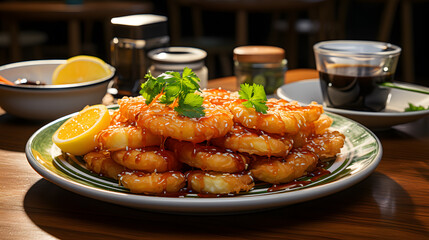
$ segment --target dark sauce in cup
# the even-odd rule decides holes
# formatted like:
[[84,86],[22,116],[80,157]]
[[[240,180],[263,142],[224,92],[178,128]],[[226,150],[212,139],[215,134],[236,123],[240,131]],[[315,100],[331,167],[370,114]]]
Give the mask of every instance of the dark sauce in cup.
[[393,75],[387,72],[383,72],[382,68],[378,66],[364,65],[356,65],[336,64],[327,68],[327,72],[319,72],[320,78],[320,83],[324,100],[328,107],[331,107],[344,109],[366,111],[380,111],[385,108],[390,89],[385,87],[379,86],[380,83],[387,82],[391,82],[393,79]]

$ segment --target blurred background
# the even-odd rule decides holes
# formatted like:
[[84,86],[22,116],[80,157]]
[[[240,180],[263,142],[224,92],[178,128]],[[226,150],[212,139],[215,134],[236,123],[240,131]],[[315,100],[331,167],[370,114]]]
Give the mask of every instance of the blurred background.
[[[0,4],[0,65],[18,61],[38,59],[65,59],[77,54],[83,54],[96,56],[110,62],[110,41],[114,35],[109,26],[111,17],[141,13],[152,13],[168,17],[168,31],[171,46],[187,46],[201,48],[208,53],[206,64],[209,70],[209,79],[218,78],[233,75],[233,67],[232,52],[234,47],[244,45],[271,45],[285,48],[289,69],[302,68],[315,68],[312,46],[319,41],[334,39],[367,40],[386,41],[403,47],[395,79],[400,81],[413,82],[429,86],[429,73],[426,69],[429,62],[427,58],[429,51],[426,47],[429,1],[421,0],[241,0],[173,0],[119,1],[134,3],[127,6],[131,9],[103,9],[116,0],[83,0],[83,5],[92,3],[91,11],[83,10],[78,0],[53,1],[3,0]],[[9,5],[24,2],[31,5],[14,9]],[[64,4],[68,6],[49,8],[48,3]],[[73,40],[78,42],[73,47],[69,44]],[[80,14],[76,12],[80,9],[87,12]],[[128,7],[121,4],[121,8]]]

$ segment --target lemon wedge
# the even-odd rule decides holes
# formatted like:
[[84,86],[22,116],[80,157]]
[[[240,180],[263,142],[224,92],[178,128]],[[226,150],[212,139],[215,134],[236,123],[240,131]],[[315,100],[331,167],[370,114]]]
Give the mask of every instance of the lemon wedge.
[[100,131],[106,128],[110,125],[110,115],[106,106],[100,104],[87,107],[82,110],[76,115],[72,117],[62,124],[52,137],[52,141],[63,151],[75,155],[83,155],[95,149],[97,145],[95,137]]
[[108,65],[102,60],[96,57],[83,55],[80,55],[67,59],[66,63],[59,65],[55,70],[52,76],[52,84],[66,84],[79,83],[97,80],[107,77],[111,75],[111,71]]

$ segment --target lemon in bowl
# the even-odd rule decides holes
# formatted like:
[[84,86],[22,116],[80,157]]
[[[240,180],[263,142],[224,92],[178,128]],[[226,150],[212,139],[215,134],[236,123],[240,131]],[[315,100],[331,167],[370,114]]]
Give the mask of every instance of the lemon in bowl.
[[[101,76],[97,79],[91,78],[70,80],[72,82],[65,83],[60,70],[59,68],[66,69],[71,65],[68,65],[69,60],[38,60],[19,62],[0,66],[0,75],[12,82],[18,79],[27,79],[32,82],[39,82],[44,85],[14,85],[0,84],[0,107],[9,114],[20,118],[36,120],[52,120],[68,114],[76,112],[88,105],[93,105],[101,103],[103,98],[106,94],[109,84],[115,75],[115,68],[103,62],[103,68],[109,70],[105,70],[103,77]],[[91,75],[86,73],[91,71],[91,68],[79,67],[81,74],[84,77]],[[55,82],[64,82],[61,84],[54,84],[54,74],[55,70],[60,72]],[[90,56],[80,56],[78,59],[87,58]]]
[[64,63],[58,66],[55,70],[52,77],[52,84],[58,85],[59,84],[71,84],[89,82],[98,80],[110,76],[111,72],[112,72],[108,64],[107,64],[102,60],[97,57],[82,55],[70,58]]

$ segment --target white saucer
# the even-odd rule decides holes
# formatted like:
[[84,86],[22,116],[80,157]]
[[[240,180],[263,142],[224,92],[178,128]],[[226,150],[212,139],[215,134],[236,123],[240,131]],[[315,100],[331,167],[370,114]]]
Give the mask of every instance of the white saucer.
[[[429,110],[416,111],[410,112],[404,112],[404,108],[408,107],[408,103],[412,103],[415,105],[429,106],[429,95],[396,89],[392,89],[385,110],[381,112],[373,112],[361,111],[345,110],[323,106],[326,111],[336,113],[359,122],[369,128],[376,129],[387,128],[396,125],[410,122],[429,115]],[[291,101],[292,100],[299,102],[301,104],[306,105],[313,101],[323,104],[323,98],[319,83],[319,79],[311,79],[284,85],[277,90],[278,97]],[[409,87],[418,88],[429,90],[428,88],[423,87],[412,84],[401,83],[396,85],[401,85]]]

